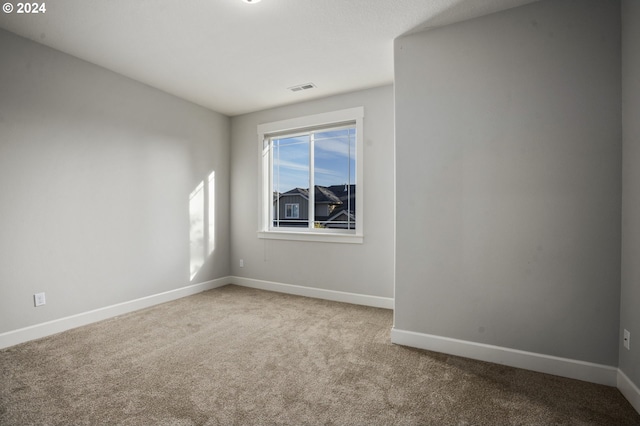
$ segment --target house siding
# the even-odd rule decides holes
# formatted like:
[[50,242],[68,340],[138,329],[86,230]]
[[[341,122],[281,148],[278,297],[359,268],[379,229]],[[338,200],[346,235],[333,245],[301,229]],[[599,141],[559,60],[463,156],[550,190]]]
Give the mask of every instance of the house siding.
[[[286,196],[281,196],[279,200],[278,211],[279,212],[278,217],[281,221],[281,226],[289,226],[297,224],[299,227],[302,222],[297,222],[299,221],[308,220],[308,211],[309,203],[307,199],[299,195],[284,195]],[[295,219],[295,223],[289,223],[285,213],[286,204],[299,204],[299,218]],[[284,220],[287,220],[287,223],[283,223]]]

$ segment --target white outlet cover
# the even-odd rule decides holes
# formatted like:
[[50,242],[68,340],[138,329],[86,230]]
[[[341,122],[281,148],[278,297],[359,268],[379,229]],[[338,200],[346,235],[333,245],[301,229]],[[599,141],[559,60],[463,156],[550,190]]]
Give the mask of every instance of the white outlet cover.
[[38,294],[34,294],[34,302],[36,307],[41,306],[46,304],[46,302],[45,293],[36,293]]
[[624,346],[626,349],[630,349],[630,333],[629,331],[625,329],[624,332],[623,342]]

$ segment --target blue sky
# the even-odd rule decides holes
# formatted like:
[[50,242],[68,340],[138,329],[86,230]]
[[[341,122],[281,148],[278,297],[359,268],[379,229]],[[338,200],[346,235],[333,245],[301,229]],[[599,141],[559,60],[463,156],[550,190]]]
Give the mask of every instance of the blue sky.
[[[319,132],[315,134],[315,172],[314,176],[315,184],[324,186],[339,185],[347,183],[355,184],[356,167],[355,158],[355,128],[346,128],[342,129]],[[273,154],[274,162],[274,191],[285,192],[297,187],[304,188],[309,188],[309,153],[310,135],[304,135],[290,138],[274,139],[274,150]]]

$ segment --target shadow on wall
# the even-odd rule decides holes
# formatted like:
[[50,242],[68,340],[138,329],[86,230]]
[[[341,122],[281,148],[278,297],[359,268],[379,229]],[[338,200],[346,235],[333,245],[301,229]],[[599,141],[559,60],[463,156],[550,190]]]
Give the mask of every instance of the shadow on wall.
[[209,255],[214,251],[215,247],[215,171],[211,172],[206,180],[201,181],[191,193],[189,197],[190,237],[190,280],[192,281],[204,264]]
[[[431,14],[425,21],[409,30],[399,36],[400,37],[431,29],[445,26],[451,24],[464,21],[505,10],[505,8],[500,6],[500,2],[482,2],[466,0],[453,0],[455,1],[445,2],[441,5],[433,6],[440,9],[435,13]],[[508,8],[512,8],[521,6],[540,0],[511,0]]]

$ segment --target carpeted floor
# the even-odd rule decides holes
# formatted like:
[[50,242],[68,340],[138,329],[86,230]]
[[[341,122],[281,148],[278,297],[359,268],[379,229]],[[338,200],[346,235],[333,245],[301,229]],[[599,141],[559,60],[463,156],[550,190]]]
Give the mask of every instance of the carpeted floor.
[[509,425],[513,424],[544,425],[556,424],[603,425],[640,424],[640,417],[617,389],[473,360],[391,345],[388,338],[393,319],[391,311],[261,291],[234,286],[228,286],[0,351],[0,425],[78,425],[87,424],[156,425],[307,424],[358,425],[396,424],[407,425]]

